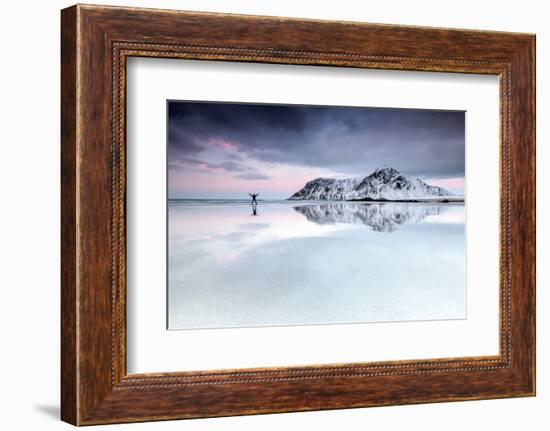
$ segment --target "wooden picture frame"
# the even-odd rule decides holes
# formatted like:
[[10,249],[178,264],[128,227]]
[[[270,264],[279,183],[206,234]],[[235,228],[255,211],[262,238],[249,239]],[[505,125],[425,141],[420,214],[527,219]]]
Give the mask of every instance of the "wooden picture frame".
[[[535,395],[535,35],[524,34],[400,26],[111,7],[77,5],[62,11],[61,43],[62,199],[62,233],[61,418],[68,423],[82,425],[360,407],[527,396]],[[454,72],[498,75],[500,79],[501,216],[500,229],[500,355],[492,357],[470,357],[298,367],[145,374],[126,374],[125,194],[125,64],[130,56],[312,65],[401,70]]]

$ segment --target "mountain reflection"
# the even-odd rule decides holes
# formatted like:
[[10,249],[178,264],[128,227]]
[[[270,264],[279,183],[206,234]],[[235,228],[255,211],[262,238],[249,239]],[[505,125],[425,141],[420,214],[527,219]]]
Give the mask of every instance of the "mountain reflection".
[[362,224],[370,227],[372,230],[380,232],[395,232],[401,226],[407,223],[417,223],[429,216],[438,215],[448,209],[443,205],[400,203],[334,203],[326,204],[311,204],[295,206],[295,210],[305,216],[308,221],[320,224],[335,224],[339,223],[350,224]]

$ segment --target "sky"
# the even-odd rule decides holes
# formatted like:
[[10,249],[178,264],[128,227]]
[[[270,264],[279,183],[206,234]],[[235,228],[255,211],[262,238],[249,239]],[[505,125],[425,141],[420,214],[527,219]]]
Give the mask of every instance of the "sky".
[[168,185],[170,198],[247,198],[249,193],[258,193],[265,199],[284,199],[301,189],[306,182],[319,177],[336,178],[365,177],[381,166],[391,166],[406,175],[420,178],[429,184],[441,186],[457,194],[464,194],[465,156],[465,113],[461,111],[445,111],[390,108],[251,104],[234,103],[168,101]]

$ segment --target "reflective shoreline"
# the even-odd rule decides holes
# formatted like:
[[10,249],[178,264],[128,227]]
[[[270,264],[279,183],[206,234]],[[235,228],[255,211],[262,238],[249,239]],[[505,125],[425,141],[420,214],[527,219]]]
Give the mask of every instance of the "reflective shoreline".
[[255,211],[247,201],[227,201],[223,203],[170,201],[168,205],[169,236],[168,253],[168,320],[170,329],[216,328],[347,323],[415,320],[460,319],[465,317],[465,210],[463,204],[282,201],[259,201]]

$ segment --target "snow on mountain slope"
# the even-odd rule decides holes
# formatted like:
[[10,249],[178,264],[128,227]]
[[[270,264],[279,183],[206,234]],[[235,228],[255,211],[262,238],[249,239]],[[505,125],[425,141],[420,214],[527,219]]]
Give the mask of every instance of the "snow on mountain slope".
[[430,197],[454,196],[450,192],[440,187],[429,185],[420,179],[407,177],[392,167],[382,167],[377,169],[371,174],[362,179],[342,179],[320,178],[307,182],[304,187],[289,198],[291,200],[360,200],[364,199],[381,200],[403,200]]

